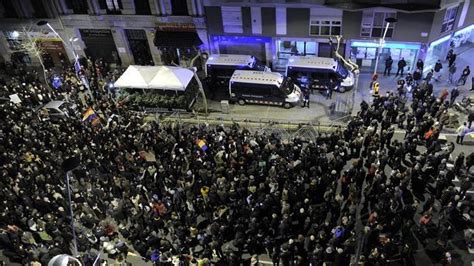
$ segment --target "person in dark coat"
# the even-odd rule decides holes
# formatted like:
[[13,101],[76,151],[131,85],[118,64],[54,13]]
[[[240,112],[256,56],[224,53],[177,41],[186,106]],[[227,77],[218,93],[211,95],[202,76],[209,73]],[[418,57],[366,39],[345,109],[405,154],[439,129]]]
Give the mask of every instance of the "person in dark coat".
[[392,70],[393,58],[392,60],[391,56],[388,56],[388,57],[385,61],[384,77],[385,76],[387,75],[390,76],[391,68]]
[[400,76],[403,76],[404,70],[404,69],[407,64],[403,57],[398,61],[397,65],[398,67],[396,75],[397,77],[400,73]]

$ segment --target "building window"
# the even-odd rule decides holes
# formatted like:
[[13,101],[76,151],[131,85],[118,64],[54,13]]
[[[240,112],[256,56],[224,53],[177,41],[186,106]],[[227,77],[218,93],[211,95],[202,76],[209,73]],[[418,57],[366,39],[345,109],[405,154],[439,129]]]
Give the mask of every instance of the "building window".
[[450,31],[453,29],[457,14],[458,8],[458,6],[456,6],[447,9],[444,17],[443,22],[441,29],[441,33],[448,32],[446,31]]
[[[363,37],[371,37],[375,38],[382,37],[387,23],[384,19],[391,18],[396,18],[396,12],[374,12],[372,13],[364,14],[362,21],[360,36]],[[388,28],[387,32],[386,37],[391,38],[393,34],[394,27],[394,23],[391,23]]]
[[290,57],[292,55],[316,55],[316,42],[296,41],[277,41],[278,52],[279,56],[280,59],[284,58],[286,59]]
[[14,0],[0,0],[0,4],[3,8],[3,18],[17,18],[19,17],[18,14],[17,14],[12,2]]
[[68,9],[72,9],[74,14],[87,14],[88,12],[88,7],[87,0],[67,0],[66,3]]
[[32,16],[35,18],[47,18],[48,16],[42,0],[31,0],[32,7],[34,11],[33,12]]
[[121,0],[99,0],[99,5],[101,9],[105,9],[107,12],[107,14],[121,14],[121,10],[123,9],[122,2]]
[[223,7],[221,7],[222,17],[223,27],[223,31],[226,33],[243,33],[243,27],[242,16],[241,7],[227,6]]
[[135,7],[135,11],[137,15],[151,15],[151,11],[150,7],[149,2],[148,0],[134,0]]
[[332,19],[316,18],[310,20],[310,31],[309,35],[314,36],[323,36],[340,35],[341,33],[341,28],[342,24],[340,19]]
[[171,1],[172,9],[172,15],[179,16],[188,16],[189,14],[186,0],[173,0]]

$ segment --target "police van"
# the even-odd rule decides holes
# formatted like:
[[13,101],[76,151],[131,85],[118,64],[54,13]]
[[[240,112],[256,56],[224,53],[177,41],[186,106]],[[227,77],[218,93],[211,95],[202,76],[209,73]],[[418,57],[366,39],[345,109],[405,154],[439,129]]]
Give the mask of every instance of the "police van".
[[231,101],[239,103],[241,105],[248,103],[273,105],[282,106],[288,109],[299,104],[302,97],[301,89],[291,81],[291,80],[276,72],[255,71],[247,70],[236,70],[232,76],[229,83],[229,92]]
[[262,64],[253,56],[249,55],[227,54],[214,54],[209,57],[206,63],[205,72],[206,76],[205,83],[208,89],[211,94],[218,92],[219,88],[228,88],[228,83],[233,74],[235,70],[248,70],[267,71],[271,71],[268,67]]
[[332,58],[319,57],[313,56],[290,56],[286,69],[286,76],[291,78],[299,85],[311,89],[326,90],[331,80],[335,82],[335,86],[333,89],[340,92],[344,92],[350,90],[354,85],[354,76],[352,72],[348,71],[342,63]]

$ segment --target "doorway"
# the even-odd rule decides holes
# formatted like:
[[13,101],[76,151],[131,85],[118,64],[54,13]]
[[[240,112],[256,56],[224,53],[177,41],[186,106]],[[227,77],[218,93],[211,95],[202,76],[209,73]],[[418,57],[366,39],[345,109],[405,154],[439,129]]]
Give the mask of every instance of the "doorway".
[[130,29],[126,29],[125,31],[136,66],[137,65],[154,65],[149,46],[145,30]]

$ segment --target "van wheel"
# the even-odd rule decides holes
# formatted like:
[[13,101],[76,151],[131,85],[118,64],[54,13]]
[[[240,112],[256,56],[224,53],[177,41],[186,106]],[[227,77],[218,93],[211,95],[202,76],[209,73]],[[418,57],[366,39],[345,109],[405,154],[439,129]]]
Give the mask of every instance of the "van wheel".
[[245,100],[243,99],[239,99],[238,102],[239,105],[245,105]]
[[292,106],[290,103],[286,102],[283,104],[283,107],[286,109],[290,109]]

